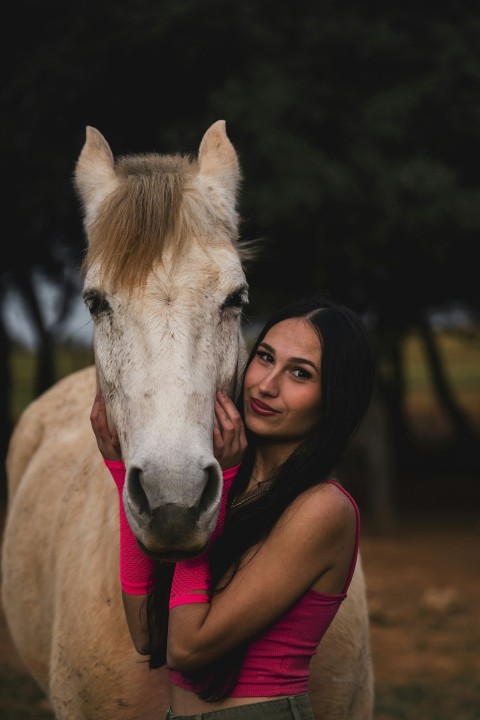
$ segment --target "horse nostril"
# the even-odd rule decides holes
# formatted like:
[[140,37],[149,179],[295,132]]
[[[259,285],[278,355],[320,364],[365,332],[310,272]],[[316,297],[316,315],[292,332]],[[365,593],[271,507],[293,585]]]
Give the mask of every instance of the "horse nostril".
[[145,514],[151,516],[152,512],[147,496],[142,485],[142,480],[143,472],[138,468],[131,468],[128,477],[128,490],[130,498],[137,508],[140,515]]
[[219,490],[219,480],[218,475],[212,467],[208,467],[204,471],[207,475],[207,479],[199,502],[197,508],[197,519],[206,511],[210,509],[218,494]]

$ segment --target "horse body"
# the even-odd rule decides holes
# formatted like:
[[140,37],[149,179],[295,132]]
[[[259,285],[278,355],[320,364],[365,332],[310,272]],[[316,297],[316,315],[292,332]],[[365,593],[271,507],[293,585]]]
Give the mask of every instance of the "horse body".
[[[77,165],[76,181],[84,206],[89,243],[83,296],[94,321],[95,368],[87,368],[60,381],[25,410],[12,435],[7,461],[9,501],[3,545],[2,603],[13,640],[28,668],[49,697],[59,720],[145,720],[161,718],[170,700],[166,669],[150,671],[144,658],[136,654],[128,633],[120,595],[118,559],[118,497],[97,449],[88,416],[97,386],[103,389],[109,417],[118,429],[127,471],[123,502],[133,531],[144,550],[162,557],[188,557],[200,552],[215,526],[221,492],[221,471],[212,453],[213,399],[217,387],[234,395],[245,356],[240,313],[248,292],[237,243],[236,194],[240,175],[236,155],[219,121],[205,133],[196,162],[169,156],[140,156],[114,163],[109,146],[99,132],[90,129]],[[360,561],[348,595],[312,663],[312,697],[317,718],[369,720],[372,710],[372,675],[364,579]]]
[[89,412],[96,385],[95,369],[87,368],[59,382],[27,408],[14,431],[11,441],[7,467],[11,491],[3,552],[3,603],[13,640],[29,670],[48,696],[58,718],[107,719],[159,718],[168,700],[168,687],[164,670],[149,671],[145,659],[136,654],[126,626],[118,583],[118,500],[115,488],[100,457],[89,424]]

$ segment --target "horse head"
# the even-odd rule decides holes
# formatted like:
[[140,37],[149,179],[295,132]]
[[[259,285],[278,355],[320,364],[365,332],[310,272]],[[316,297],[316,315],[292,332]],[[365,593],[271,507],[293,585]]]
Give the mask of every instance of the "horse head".
[[224,121],[218,121],[205,132],[196,158],[180,155],[130,155],[115,159],[105,138],[95,129],[87,126],[86,139],[75,168],[75,182],[83,207],[87,243],[83,297],[94,323],[94,349],[97,381],[105,397],[109,422],[116,426],[127,471],[123,500],[129,523],[141,547],[150,554],[169,559],[192,556],[202,551],[215,527],[222,490],[222,471],[213,454],[214,399],[217,388],[234,397],[245,355],[241,326],[242,308],[248,300],[248,287],[241,262],[236,205],[240,174],[237,155],[226,134]]

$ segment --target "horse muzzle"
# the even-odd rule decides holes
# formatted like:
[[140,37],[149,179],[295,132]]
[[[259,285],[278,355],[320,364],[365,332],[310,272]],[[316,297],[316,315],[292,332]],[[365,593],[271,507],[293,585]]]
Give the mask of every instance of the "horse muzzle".
[[202,552],[215,528],[221,499],[223,481],[218,463],[214,462],[199,473],[197,477],[189,478],[183,474],[176,485],[172,480],[172,474],[168,473],[169,481],[168,486],[136,467],[129,468],[123,498],[127,518],[141,548],[146,554],[163,559],[181,559],[198,555]]

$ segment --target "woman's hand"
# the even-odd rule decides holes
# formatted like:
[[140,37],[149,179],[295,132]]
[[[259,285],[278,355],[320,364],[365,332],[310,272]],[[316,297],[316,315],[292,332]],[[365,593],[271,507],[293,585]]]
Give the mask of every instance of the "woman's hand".
[[94,432],[99,450],[106,460],[122,461],[122,454],[119,439],[115,429],[110,430],[108,424],[104,396],[98,389],[93,405],[90,416],[91,425]]
[[224,393],[217,391],[215,406],[215,414],[217,423],[214,423],[213,438],[213,443],[214,455],[223,470],[233,467],[241,463],[244,454],[247,447],[247,442],[243,422],[239,413],[233,402]]

